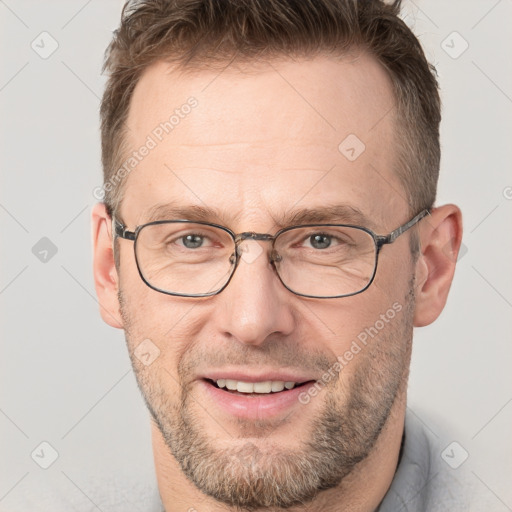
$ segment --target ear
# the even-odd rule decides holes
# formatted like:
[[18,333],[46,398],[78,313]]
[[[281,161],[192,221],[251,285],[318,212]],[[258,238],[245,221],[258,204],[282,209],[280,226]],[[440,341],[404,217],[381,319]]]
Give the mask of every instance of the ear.
[[103,320],[112,327],[119,328],[123,328],[118,298],[118,285],[119,281],[114,259],[112,236],[111,219],[103,203],[99,203],[93,206],[92,216],[93,268],[96,291],[100,307],[100,312]]
[[445,305],[454,274],[459,250],[462,238],[462,217],[460,209],[454,205],[446,205],[433,209],[430,216],[426,217],[419,227],[420,245],[420,253],[416,266],[416,303],[414,321],[414,326],[419,327],[428,325],[437,319]]

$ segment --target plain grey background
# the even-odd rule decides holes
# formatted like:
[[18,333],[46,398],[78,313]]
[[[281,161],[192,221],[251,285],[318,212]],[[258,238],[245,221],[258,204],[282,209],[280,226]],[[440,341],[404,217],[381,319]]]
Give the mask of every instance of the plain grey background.
[[[0,359],[0,511],[11,511],[20,497],[40,492],[55,493],[74,502],[76,511],[93,508],[95,490],[90,481],[116,477],[134,480],[133,492],[154,486],[148,417],[131,371],[122,332],[106,326],[99,316],[91,270],[90,208],[96,201],[91,191],[101,184],[98,108],[104,82],[100,72],[104,50],[118,22],[122,4],[121,0],[67,0],[42,2],[35,0],[0,0],[0,33],[1,177],[0,196],[1,256],[0,281],[1,340]],[[416,330],[409,391],[409,407],[448,449],[438,455],[454,465],[463,464],[471,473],[476,487],[493,495],[496,511],[512,510],[512,371],[512,238],[511,233],[512,201],[511,146],[512,120],[512,54],[508,31],[512,20],[512,0],[406,0],[404,16],[422,42],[428,57],[438,69],[443,104],[442,143],[443,152],[438,204],[453,202],[462,207],[465,231],[463,248],[447,307],[435,325]]]

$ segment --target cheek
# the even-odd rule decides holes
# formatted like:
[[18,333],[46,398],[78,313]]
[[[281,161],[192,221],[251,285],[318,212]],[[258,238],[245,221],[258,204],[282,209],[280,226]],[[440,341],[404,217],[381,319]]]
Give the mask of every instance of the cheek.
[[[190,341],[194,339],[198,324],[194,320],[194,303],[175,297],[167,296],[148,287],[142,280],[134,263],[131,267],[129,261],[122,261],[120,276],[120,303],[125,333],[129,351],[131,356],[136,356],[142,353],[158,354],[151,366],[164,368],[177,380],[177,369],[181,356],[189,347]],[[144,363],[140,370],[145,373]],[[138,365],[137,359],[133,364]]]
[[391,301],[400,300],[407,295],[410,285],[410,281],[414,271],[412,256],[409,245],[409,239],[406,234],[403,235],[392,244],[383,246],[380,252],[379,257],[376,276],[372,286],[380,290],[381,295]]
[[139,274],[133,252],[126,250],[121,256],[119,279],[121,295],[121,308],[126,321],[125,330],[149,337],[161,338],[166,326],[166,318],[168,325],[169,303],[172,298],[156,291],[147,286]]
[[321,351],[326,352],[341,365],[343,374],[348,376],[356,373],[361,366],[374,352],[373,348],[378,343],[388,344],[390,350],[399,349],[407,342],[403,327],[407,322],[408,307],[405,302],[412,300],[408,296],[409,288],[405,279],[398,280],[384,279],[379,282],[375,282],[363,293],[326,304],[308,304],[309,315],[308,328],[311,332],[322,333],[323,344]]

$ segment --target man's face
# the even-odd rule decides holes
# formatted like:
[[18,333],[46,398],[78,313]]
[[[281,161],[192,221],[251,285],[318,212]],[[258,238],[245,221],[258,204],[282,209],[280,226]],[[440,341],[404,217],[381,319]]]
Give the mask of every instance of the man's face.
[[[336,486],[372,449],[393,406],[404,392],[410,353],[414,296],[412,289],[413,264],[408,233],[381,251],[376,279],[366,292],[348,298],[314,299],[294,295],[281,284],[269,260],[270,242],[245,241],[248,257],[242,259],[229,285],[220,294],[205,298],[186,298],[162,294],[147,287],[138,274],[131,241],[119,240],[119,293],[126,338],[139,385],[163,439],[187,476],[204,492],[227,504],[249,507],[286,506],[313,498],[319,490]],[[320,58],[293,62],[279,61],[182,74],[162,62],[148,68],[135,89],[128,120],[127,143],[135,151],[151,136],[157,143],[128,176],[119,216],[130,230],[151,220],[168,219],[170,215],[148,216],[157,204],[178,208],[205,207],[219,212],[209,221],[227,226],[236,233],[251,231],[274,234],[295,212],[340,205],[361,211],[365,218],[337,217],[322,222],[359,223],[383,235],[410,219],[404,190],[396,175],[395,110],[390,80],[376,62],[363,54],[337,61]],[[215,382],[222,379],[253,383],[271,381],[278,390],[283,382],[299,383],[294,389],[261,394],[237,392],[219,388]],[[154,135],[155,129],[192,96],[198,103],[160,142]],[[161,353],[148,367],[133,355],[136,348],[147,338]],[[318,380],[316,392],[309,389]]]

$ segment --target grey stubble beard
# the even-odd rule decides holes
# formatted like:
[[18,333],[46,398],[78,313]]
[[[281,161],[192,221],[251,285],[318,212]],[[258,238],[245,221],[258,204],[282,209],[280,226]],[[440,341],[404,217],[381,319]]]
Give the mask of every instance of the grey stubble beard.
[[[376,443],[397,398],[406,387],[411,349],[414,302],[413,282],[411,282],[402,318],[393,330],[381,332],[365,350],[362,362],[342,394],[339,380],[323,388],[326,394],[322,411],[311,423],[309,438],[296,450],[284,450],[270,442],[271,433],[265,432],[264,437],[269,442],[259,447],[251,440],[230,449],[217,449],[197,416],[204,410],[196,403],[202,399],[194,395],[186,383],[190,382],[188,374],[194,366],[193,355],[184,354],[178,366],[178,374],[181,392],[178,401],[169,396],[162,382],[160,370],[151,374],[144,373],[130,352],[138,384],[149,411],[169,450],[189,480],[202,492],[220,502],[239,510],[283,509],[310,502],[322,491],[339,486],[345,477],[352,472],[357,464],[368,457]],[[131,331],[131,318],[120,292],[120,301],[128,347],[132,346],[130,339],[141,338]],[[325,368],[327,360],[317,357],[317,365]],[[286,421],[291,424],[294,413]]]

